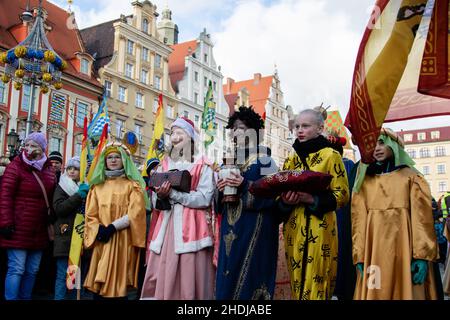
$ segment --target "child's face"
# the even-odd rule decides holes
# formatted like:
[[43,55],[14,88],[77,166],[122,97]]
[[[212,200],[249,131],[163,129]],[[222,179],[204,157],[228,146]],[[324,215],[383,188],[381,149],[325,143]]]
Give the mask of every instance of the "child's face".
[[67,175],[70,179],[77,181],[81,180],[80,179],[80,170],[78,168],[74,167],[71,166],[66,169]]
[[323,125],[318,124],[313,115],[308,113],[304,113],[299,115],[294,121],[294,133],[297,138],[300,142],[304,142],[318,137],[322,133],[323,129]]
[[378,140],[377,143],[376,147],[374,151],[373,156],[376,160],[376,161],[381,162],[386,161],[384,160],[389,159],[394,156],[393,155],[392,149],[388,146],[386,145],[385,144],[383,140]]
[[119,170],[123,168],[123,163],[122,158],[120,153],[112,152],[106,156],[106,165],[108,170]]

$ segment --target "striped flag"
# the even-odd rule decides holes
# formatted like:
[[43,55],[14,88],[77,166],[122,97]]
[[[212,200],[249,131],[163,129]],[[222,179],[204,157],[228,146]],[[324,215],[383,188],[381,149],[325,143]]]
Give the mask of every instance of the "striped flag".
[[109,127],[107,122],[104,127],[98,144],[95,151],[94,157],[91,163],[87,177],[87,181],[90,181],[94,172],[96,166],[100,157],[102,151],[107,142],[108,138],[108,129]]
[[366,28],[359,50],[354,71],[350,107],[345,123],[346,127],[352,132],[354,139],[360,150],[361,158],[364,163],[369,163],[373,161],[373,152],[377,142],[381,127],[385,119],[390,105],[408,62],[408,58],[425,11],[428,0],[404,0],[400,1],[388,0],[378,0],[375,5],[376,11],[381,13],[375,16],[375,21],[371,20]]
[[[154,129],[152,139],[148,152],[145,163],[152,158],[157,158],[160,160],[162,160],[164,153],[164,114],[163,99],[162,94],[159,94],[158,102],[158,106],[155,117]],[[147,175],[145,165],[142,171],[142,176],[146,177]]]
[[89,138],[95,140],[93,141],[98,141],[102,133],[105,124],[110,124],[110,120],[107,108],[107,99],[106,95],[104,95],[98,111],[90,123],[88,129],[88,134]]
[[214,137],[216,134],[217,125],[215,122],[215,109],[216,105],[213,99],[213,95],[212,84],[211,80],[209,81],[208,90],[205,98],[204,105],[204,110],[202,116],[202,121],[201,128],[205,130],[205,147],[207,148],[214,141]]

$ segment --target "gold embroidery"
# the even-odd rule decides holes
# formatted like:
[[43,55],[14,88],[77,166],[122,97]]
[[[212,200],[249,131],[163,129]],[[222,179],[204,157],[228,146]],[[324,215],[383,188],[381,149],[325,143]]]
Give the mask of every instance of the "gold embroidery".
[[227,221],[230,226],[234,226],[236,222],[240,219],[242,211],[243,203],[242,205],[242,200],[241,198],[237,204],[229,203],[227,203]]
[[262,284],[262,286],[254,291],[253,295],[252,296],[252,300],[271,300],[271,296],[265,284]]
[[233,232],[233,230],[229,230],[231,231],[226,235],[223,237],[226,247],[226,255],[229,256],[231,251],[231,247],[234,240],[238,238],[237,237]]

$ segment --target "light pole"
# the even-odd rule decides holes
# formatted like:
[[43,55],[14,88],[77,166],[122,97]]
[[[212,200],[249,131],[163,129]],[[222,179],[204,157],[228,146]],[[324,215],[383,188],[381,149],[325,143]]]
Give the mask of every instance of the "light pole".
[[11,129],[11,130],[7,135],[7,142],[10,158],[11,159],[13,159],[16,155],[18,150],[17,150],[20,143],[19,135],[15,132],[15,129]]
[[[43,13],[42,6],[42,0],[39,0],[39,4],[34,23],[30,32],[26,39],[13,48],[5,52],[0,54],[0,63],[5,63],[5,72],[0,78],[5,84],[14,79],[14,89],[21,90],[24,84],[30,86],[30,100],[26,124],[26,137],[32,132],[34,102],[35,96],[34,89],[35,85],[40,86],[40,92],[46,95],[51,87],[57,90],[62,88],[61,76],[63,70],[67,67],[67,63],[54,51],[45,34]],[[29,5],[27,5],[27,9],[22,15],[22,20],[26,22],[31,21],[33,17],[31,12],[28,11]]]

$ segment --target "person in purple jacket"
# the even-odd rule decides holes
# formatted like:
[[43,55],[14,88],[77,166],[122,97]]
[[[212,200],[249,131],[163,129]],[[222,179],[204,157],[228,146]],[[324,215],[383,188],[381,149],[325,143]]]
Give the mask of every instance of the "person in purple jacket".
[[45,154],[47,142],[44,132],[32,132],[24,141],[25,145],[21,154],[14,159],[5,170],[0,187],[0,247],[7,249],[8,267],[5,282],[5,300],[14,300],[31,299],[31,297],[43,250],[49,245],[47,226],[50,222],[47,204],[41,187],[38,181],[40,179],[44,187],[49,203],[51,203],[56,183],[55,172]]

